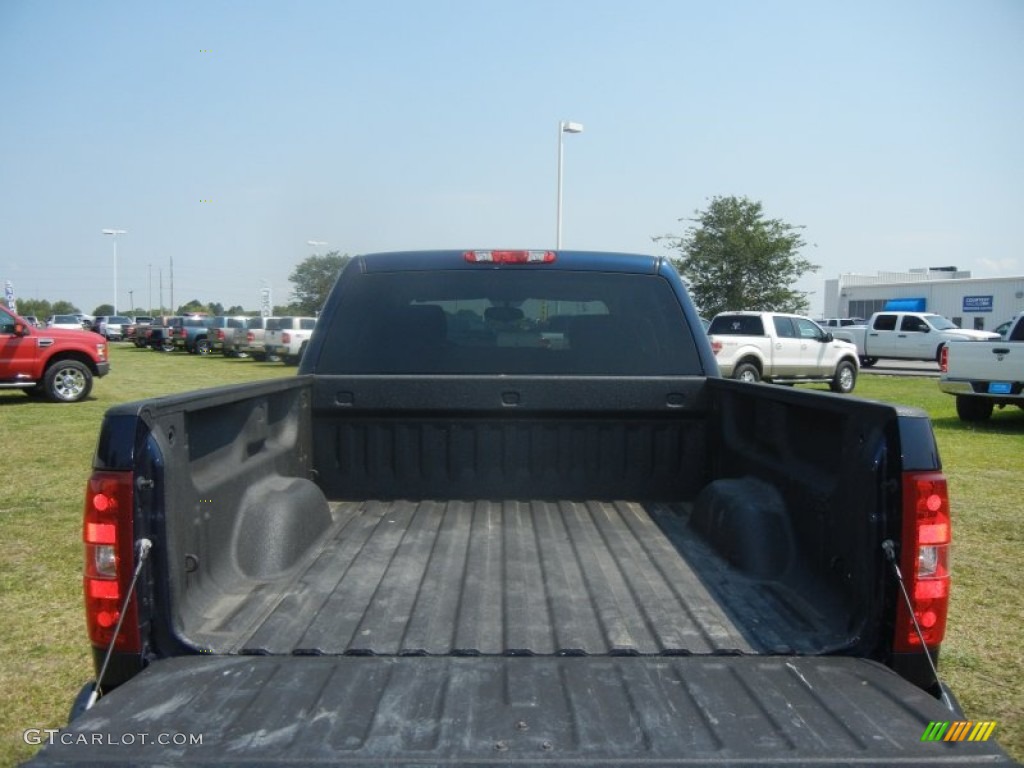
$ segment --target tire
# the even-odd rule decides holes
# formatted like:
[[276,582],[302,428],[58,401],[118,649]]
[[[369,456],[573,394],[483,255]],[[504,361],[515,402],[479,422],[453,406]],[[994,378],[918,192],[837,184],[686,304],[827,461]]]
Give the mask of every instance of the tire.
[[982,422],[988,420],[992,415],[994,404],[991,400],[979,397],[961,395],[956,397],[956,407],[957,413],[961,421],[970,422]]
[[860,360],[861,367],[867,368],[872,367],[878,362],[878,358],[874,357],[861,357]]
[[761,375],[756,366],[750,363],[740,363],[734,370],[733,375],[733,379],[750,383],[758,383],[761,379]]
[[856,384],[857,373],[856,366],[848,360],[842,360],[837,366],[832,380],[830,383],[830,388],[832,392],[846,394],[852,392]]
[[76,402],[88,396],[91,391],[93,380],[91,371],[83,364],[74,360],[60,360],[51,364],[44,375],[43,386],[47,398],[54,402]]
[[173,352],[175,350],[175,346],[172,340],[164,339],[159,342],[158,350],[167,353]]
[[210,342],[207,338],[198,338],[193,345],[193,352],[201,356],[205,356],[209,355],[212,349],[212,346]]
[[258,362],[266,362],[266,357],[265,353],[261,353],[257,352],[252,355],[253,359]]

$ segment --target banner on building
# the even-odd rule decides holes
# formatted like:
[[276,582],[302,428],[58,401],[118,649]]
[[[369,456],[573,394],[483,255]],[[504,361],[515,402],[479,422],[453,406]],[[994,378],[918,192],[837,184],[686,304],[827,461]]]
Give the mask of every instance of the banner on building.
[[964,296],[962,306],[963,312],[993,312],[993,295],[986,296]]

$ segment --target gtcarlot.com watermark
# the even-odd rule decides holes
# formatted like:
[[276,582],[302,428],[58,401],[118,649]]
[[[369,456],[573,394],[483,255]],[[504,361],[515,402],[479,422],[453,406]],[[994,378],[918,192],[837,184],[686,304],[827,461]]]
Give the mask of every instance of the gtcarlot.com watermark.
[[178,733],[104,733],[100,732],[82,733],[62,732],[58,729],[26,729],[23,733],[23,740],[27,745],[42,746],[64,745],[69,746],[143,746],[148,745],[171,746],[201,746],[203,742],[203,734]]

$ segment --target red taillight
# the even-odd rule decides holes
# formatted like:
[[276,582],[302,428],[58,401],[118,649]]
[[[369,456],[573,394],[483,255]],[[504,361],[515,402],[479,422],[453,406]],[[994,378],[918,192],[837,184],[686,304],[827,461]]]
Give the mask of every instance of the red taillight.
[[940,356],[940,370],[943,374],[948,372],[948,346],[944,345],[941,349]]
[[711,345],[713,352],[716,356],[721,351],[723,347],[723,343],[719,340],[712,340]]
[[246,336],[248,344],[249,343],[253,343],[255,340],[255,335],[252,331],[248,331]]
[[525,250],[474,250],[464,252],[464,257],[467,262],[478,263],[515,264],[536,263],[550,263],[556,261],[556,255],[554,251]]
[[[948,610],[950,583],[950,560],[951,526],[946,478],[939,472],[919,473],[905,473],[903,480],[903,544],[900,564],[908,594],[926,646],[934,648],[941,644],[944,635]],[[921,651],[921,640],[911,620],[906,604],[901,600],[898,609],[894,647],[897,652]]]
[[223,342],[225,339],[225,333],[223,329],[217,329],[216,332],[216,336],[218,340]]
[[177,328],[176,334],[181,338],[187,338],[187,329],[183,327],[182,327],[178,329]]
[[[123,600],[132,580],[134,565],[133,522],[133,494],[132,473],[99,471],[93,474],[87,485],[83,531],[85,547],[84,590],[88,634],[93,645],[106,648],[109,644],[119,618]],[[115,644],[116,649],[127,652],[139,652],[141,648],[135,598],[129,602],[125,618]]]
[[281,336],[281,342],[284,344],[290,344],[291,338],[290,334],[284,331]]

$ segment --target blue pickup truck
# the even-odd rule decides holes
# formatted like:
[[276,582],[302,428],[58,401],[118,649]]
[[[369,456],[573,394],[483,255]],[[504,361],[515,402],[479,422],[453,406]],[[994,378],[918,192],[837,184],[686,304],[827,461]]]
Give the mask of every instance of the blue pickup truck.
[[87,625],[98,673],[75,702],[73,719],[32,764],[375,765],[1013,765],[994,740],[938,741],[939,723],[965,719],[935,671],[949,598],[950,502],[929,420],[923,412],[819,392],[774,388],[723,379],[684,284],[664,258],[613,253],[473,250],[376,254],[351,259],[326,303],[296,377],[187,393],[114,407],[105,416],[87,492],[84,529]]

